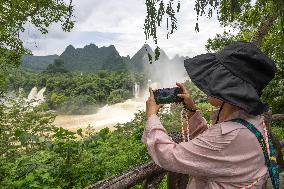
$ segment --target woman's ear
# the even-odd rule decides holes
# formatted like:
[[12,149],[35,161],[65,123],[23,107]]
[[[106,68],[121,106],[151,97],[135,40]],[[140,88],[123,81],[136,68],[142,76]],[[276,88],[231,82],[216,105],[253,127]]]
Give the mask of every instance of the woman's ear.
[[208,96],[208,101],[211,105],[216,107],[217,106],[221,106],[223,101],[214,97]]

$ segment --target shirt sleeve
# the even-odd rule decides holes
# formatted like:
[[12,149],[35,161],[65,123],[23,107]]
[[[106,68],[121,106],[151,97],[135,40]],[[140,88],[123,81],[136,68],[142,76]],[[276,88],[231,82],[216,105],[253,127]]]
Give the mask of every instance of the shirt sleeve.
[[162,125],[157,115],[151,115],[148,120],[142,137],[142,140],[147,146],[148,151],[154,162],[164,169],[174,172],[189,174],[193,176],[201,176],[212,177],[231,174],[232,172],[230,163],[222,151],[230,142],[236,136],[236,132],[230,132],[224,137],[222,136],[220,127],[212,127],[188,142],[176,143],[169,137],[165,129]]
[[201,115],[199,111],[196,112],[196,113],[191,116],[188,120],[188,131],[185,131],[189,133],[189,139],[193,139],[194,138],[200,134],[202,133],[209,128],[209,125],[208,125],[206,120]]

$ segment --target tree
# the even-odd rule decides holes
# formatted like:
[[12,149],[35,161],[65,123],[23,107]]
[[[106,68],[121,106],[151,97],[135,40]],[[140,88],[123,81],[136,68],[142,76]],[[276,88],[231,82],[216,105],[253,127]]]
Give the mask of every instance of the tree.
[[[263,38],[267,35],[268,31],[276,24],[278,23],[282,33],[282,40],[283,42],[284,24],[284,4],[283,0],[258,0],[253,4],[253,0],[242,0],[238,1],[234,0],[195,0],[195,9],[197,17],[197,21],[195,24],[195,30],[199,32],[198,22],[198,18],[205,15],[211,18],[215,10],[218,15],[218,19],[223,26],[228,26],[228,25],[242,29],[243,27],[247,28],[251,27],[255,28],[253,37],[251,39],[256,45],[261,46]],[[144,30],[147,39],[152,37],[155,43],[158,44],[157,33],[157,28],[161,26],[164,17],[166,18],[167,30],[168,30],[167,37],[172,34],[177,30],[177,19],[175,14],[179,12],[181,5],[181,0],[167,0],[169,1],[161,0],[146,0],[147,14],[145,19]]]
[[66,73],[69,71],[65,69],[64,65],[64,61],[61,59],[55,59],[54,62],[54,64],[49,64],[45,71],[43,72],[50,73]]
[[[261,4],[261,2],[257,1],[254,6],[250,5],[247,5],[245,10],[230,22],[224,18],[221,23],[225,26],[225,25],[229,25],[233,27],[240,32],[235,35],[231,34],[225,30],[222,34],[217,34],[214,39],[209,39],[207,44],[206,49],[211,52],[215,52],[221,49],[226,45],[236,40],[253,41],[261,48],[263,52],[276,62],[277,68],[275,77],[265,89],[263,92],[262,99],[266,102],[268,102],[271,108],[273,113],[283,113],[284,111],[282,105],[284,102],[284,90],[283,86],[284,78],[284,72],[283,68],[284,64],[284,32],[283,25],[282,21],[283,17],[279,17],[274,11],[278,11],[276,9],[277,2],[271,1],[267,1],[267,4]],[[280,4],[278,9],[281,9]]]
[[24,48],[22,40],[20,38],[20,33],[25,31],[27,25],[25,24],[30,23],[34,26],[43,34],[48,33],[48,28],[52,23],[61,22],[62,28],[65,31],[69,31],[73,28],[74,24],[73,17],[73,11],[72,0],[70,0],[68,5],[64,0],[1,0],[0,3],[0,55],[0,63],[6,62],[12,64],[19,64],[21,56],[22,55],[28,52],[28,49]]
[[54,127],[52,124],[55,118],[53,114],[44,112],[46,108],[44,104],[37,107],[33,107],[32,103],[28,103],[21,97],[16,99],[8,97],[4,97],[0,104],[0,126],[1,130],[0,135],[0,157],[4,157],[14,159],[20,154],[27,154],[35,152],[41,149],[45,146],[45,142],[49,141]]
[[14,66],[18,66],[21,62],[21,58],[23,54],[31,54],[31,51],[30,51],[24,47],[23,42],[20,37],[20,33],[25,31],[28,22],[37,29],[43,34],[48,33],[48,27],[53,23],[61,23],[63,31],[70,31],[74,25],[72,0],[69,0],[69,2],[62,0],[0,0],[0,92],[2,95],[5,90],[7,82],[7,70],[9,70],[11,65]]

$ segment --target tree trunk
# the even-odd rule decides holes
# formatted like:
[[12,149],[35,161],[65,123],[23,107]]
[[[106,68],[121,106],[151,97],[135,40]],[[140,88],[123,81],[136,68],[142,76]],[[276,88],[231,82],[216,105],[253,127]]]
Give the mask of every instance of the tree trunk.
[[270,14],[266,16],[265,16],[264,20],[261,23],[258,29],[258,30],[254,36],[253,35],[252,42],[258,47],[260,47],[263,39],[267,34],[270,28],[273,24],[276,18],[276,16]]

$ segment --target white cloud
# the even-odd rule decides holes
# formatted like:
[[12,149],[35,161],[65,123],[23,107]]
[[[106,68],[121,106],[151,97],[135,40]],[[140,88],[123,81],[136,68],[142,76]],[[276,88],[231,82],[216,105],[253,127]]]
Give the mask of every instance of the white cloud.
[[137,32],[142,29],[145,12],[144,0],[128,0],[120,1],[114,0],[102,1],[98,0],[94,0],[89,4],[95,6],[95,7],[90,15],[87,20],[82,23],[78,23],[76,28],[80,31],[90,31],[111,32],[115,32],[128,34],[130,33]]
[[[113,44],[117,49],[121,55],[128,55],[133,56],[141,47],[145,42],[145,37],[143,27],[146,11],[145,0],[126,0],[122,1],[112,0],[105,1],[97,0],[79,0],[74,1],[75,9],[75,14],[77,22],[75,27],[70,34],[62,32],[60,27],[56,24],[52,26],[49,34],[43,37],[37,33],[37,37],[32,37],[31,43],[26,46],[31,47],[35,55],[57,54],[61,54],[67,45],[71,44],[76,47],[82,47],[90,43],[94,43],[99,46],[107,46]],[[220,26],[216,17],[210,19],[201,17],[199,20],[200,33],[194,31],[196,19],[196,14],[194,10],[194,1],[182,1],[182,5],[180,13],[178,13],[178,30],[167,40],[165,26],[159,30],[159,47],[165,50],[165,51],[171,58],[176,54],[187,56],[192,56],[205,52],[205,45],[208,38],[214,37],[216,33],[220,33],[224,30]],[[151,39],[146,42],[155,47]],[[37,44],[37,48],[32,47],[35,41]]]

